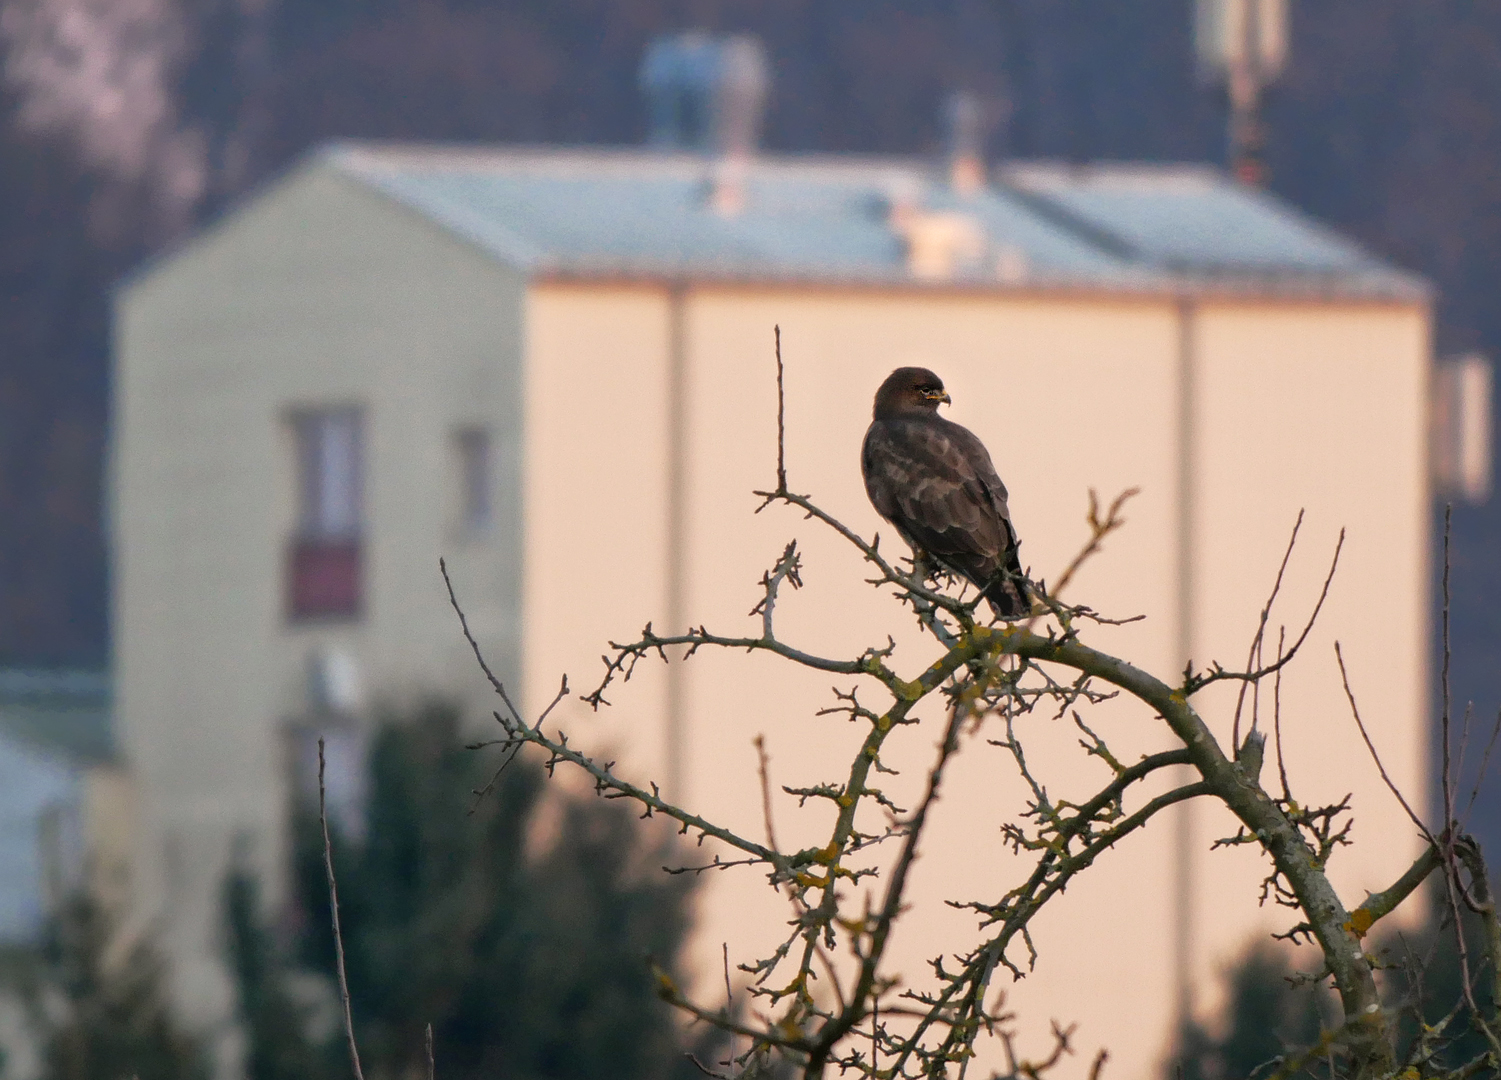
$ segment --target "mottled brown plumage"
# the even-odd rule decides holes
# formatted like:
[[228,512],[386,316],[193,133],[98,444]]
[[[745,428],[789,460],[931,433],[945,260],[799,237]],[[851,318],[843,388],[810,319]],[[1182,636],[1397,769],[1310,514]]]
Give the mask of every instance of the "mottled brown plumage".
[[951,401],[940,378],[926,368],[908,367],[895,370],[876,392],[873,420],[862,447],[862,471],[868,495],[878,512],[894,525],[909,545],[980,588],[998,617],[1015,619],[1031,610],[1017,554],[1018,541],[1009,516],[1006,491],[983,444],[971,431],[938,415],[938,404]]

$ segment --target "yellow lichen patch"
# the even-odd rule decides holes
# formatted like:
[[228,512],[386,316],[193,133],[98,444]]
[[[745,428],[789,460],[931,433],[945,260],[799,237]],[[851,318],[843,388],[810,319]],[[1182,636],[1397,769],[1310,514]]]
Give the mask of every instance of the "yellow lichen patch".
[[920,681],[905,681],[893,676],[893,691],[901,701],[913,702],[920,700],[925,691]]
[[1358,938],[1363,938],[1375,921],[1372,912],[1361,906],[1351,913],[1350,919],[1343,924],[1343,929],[1353,934]]

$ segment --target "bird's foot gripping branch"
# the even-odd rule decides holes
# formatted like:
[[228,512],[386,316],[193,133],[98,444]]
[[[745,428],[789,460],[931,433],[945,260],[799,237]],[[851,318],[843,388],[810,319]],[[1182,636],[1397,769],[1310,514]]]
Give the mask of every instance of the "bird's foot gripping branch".
[[[1264,895],[1297,910],[1290,934],[1316,943],[1343,1016],[1316,1044],[1269,1062],[1265,1075],[1293,1076],[1314,1060],[1339,1075],[1363,1078],[1436,1076],[1434,1045],[1452,1036],[1456,1022],[1399,1046],[1397,1008],[1384,1001],[1364,938],[1426,879],[1441,874],[1455,906],[1478,913],[1486,929],[1482,970],[1501,971],[1501,930],[1477,845],[1458,831],[1451,808],[1437,831],[1421,827],[1428,847],[1401,879],[1355,906],[1347,903],[1330,884],[1326,864],[1347,836],[1348,804],[1310,810],[1294,798],[1281,763],[1280,712],[1275,731],[1278,791],[1262,786],[1266,738],[1254,713],[1249,732],[1223,745],[1194,706],[1196,693],[1215,682],[1276,680],[1302,647],[1320,607],[1289,647],[1283,638],[1271,663],[1260,662],[1271,594],[1244,671],[1215,667],[1168,682],[1085,642],[1086,631],[1109,620],[1084,607],[1065,604],[1041,582],[1017,582],[1034,604],[1023,620],[984,623],[975,612],[985,593],[958,597],[925,572],[921,561],[894,565],[877,547],[788,486],[780,444],[778,482],[760,509],[783,506],[821,523],[852,545],[872,571],[871,583],[914,613],[937,658],[906,670],[890,636],[853,655],[828,656],[779,635],[776,616],[787,590],[802,586],[800,551],[791,542],[761,579],[755,636],[720,634],[705,626],[662,633],[648,625],[634,641],[611,644],[603,678],[583,699],[599,709],[644,659],[679,663],[706,649],[769,653],[789,664],[853,679],[828,707],[859,725],[847,766],[821,783],[785,792],[831,809],[832,824],[820,845],[789,852],[777,846],[768,809],[764,841],[665,799],[655,783],[635,784],[576,746],[547,718],[568,692],[567,680],[536,721],[525,718],[486,662],[449,582],[449,595],[473,654],[499,696],[500,766],[528,746],[544,755],[549,771],[565,765],[587,774],[603,797],[627,799],[714,847],[712,858],[674,873],[757,867],[794,910],[787,934],[762,957],[741,965],[750,998],[748,1010],[696,1000],[663,973],[660,995],[687,1014],[735,1034],[735,1053],[704,1070],[718,1076],[757,1076],[790,1064],[806,1077],[823,1076],[830,1067],[875,1079],[963,1076],[985,1041],[994,1040],[1011,1076],[1042,1077],[1070,1052],[1070,1030],[1054,1026],[1052,1053],[1032,1062],[1018,1058],[998,981],[1021,976],[1039,961],[1030,932],[1035,919],[1074,879],[1173,805],[1192,799],[1213,799],[1234,814],[1242,829],[1233,842],[1258,846],[1271,864]],[[951,903],[974,914],[980,937],[957,952],[946,942],[931,942],[932,977],[920,985],[901,983],[889,965],[891,934],[908,907],[915,859],[952,761],[980,742],[960,735],[984,722],[1029,794],[1025,809],[1010,819],[973,822],[975,829],[1000,830],[1024,869],[999,896]],[[1079,732],[1077,773],[1101,768],[1098,790],[1077,800],[1056,799],[1027,757],[1030,717],[1068,720]],[[917,722],[917,707],[942,705],[942,727],[917,798],[910,807],[898,806],[879,784],[893,732]],[[1170,731],[1174,748],[1128,760],[1114,751],[1085,715],[1093,706],[1124,696]],[[1451,1075],[1474,1075],[1501,1062],[1495,1006],[1501,992],[1469,1001],[1468,1022],[1486,1034],[1486,1050]],[[1090,538],[1066,578],[1119,526],[1127,493],[1102,516],[1091,495]],[[771,802],[762,752],[762,800]]]

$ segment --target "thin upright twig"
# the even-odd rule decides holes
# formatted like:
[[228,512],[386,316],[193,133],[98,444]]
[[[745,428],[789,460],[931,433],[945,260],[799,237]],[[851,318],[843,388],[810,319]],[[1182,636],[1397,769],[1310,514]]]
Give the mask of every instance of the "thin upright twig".
[[1324,581],[1318,600],[1298,637],[1289,649],[1272,664],[1254,671],[1244,672],[1233,672],[1217,668],[1208,674],[1192,679],[1188,689],[1195,693],[1216,682],[1233,679],[1245,682],[1252,682],[1273,674],[1290,663],[1295,657],[1310,634],[1325,603],[1337,569],[1347,531],[1341,528],[1329,570]]
[[[1450,678],[1451,649],[1450,644],[1450,580],[1451,558],[1450,551],[1452,504],[1448,504],[1445,511],[1443,553],[1441,633],[1442,647],[1441,697],[1442,769],[1441,776],[1444,830],[1450,833],[1454,815],[1450,756],[1451,748],[1450,721],[1451,717]],[[1452,840],[1445,849],[1452,865]]]
[[768,847],[774,851],[779,850],[774,830],[769,775],[769,761],[765,746],[764,734],[759,734],[753,739],[758,756],[758,770],[761,788],[762,806]]
[[[1261,646],[1270,613],[1278,594],[1306,512],[1301,507],[1291,533],[1290,540],[1281,562],[1270,594],[1260,614],[1258,627],[1248,651],[1247,671],[1260,669]],[[1233,722],[1231,745],[1238,748],[1241,744],[1240,735],[1240,723],[1247,685],[1242,683],[1237,699]],[[1259,689],[1259,679],[1254,685]]]
[[[725,1015],[728,1020],[734,1015],[733,1000],[733,993],[731,985],[728,955],[728,944],[722,942],[723,975],[726,994]],[[730,1070],[732,1076],[736,1055],[736,1036],[732,1030],[729,1034],[729,1060],[725,1063]]]
[[435,1080],[435,1062],[433,1044],[433,1031],[431,1023],[427,1023],[425,1030],[425,1051],[427,1071],[427,1080]]
[[1441,777],[1443,826],[1442,837],[1447,905],[1452,919],[1460,969],[1463,998],[1472,1016],[1488,1035],[1490,1030],[1484,1025],[1473,992],[1468,951],[1459,897],[1459,867],[1455,847],[1456,829],[1451,758],[1451,709],[1450,676],[1451,650],[1450,637],[1452,504],[1446,504],[1444,523],[1441,631],[1442,648],[1441,707],[1442,767]]
[[318,770],[320,819],[324,848],[324,861],[329,892],[332,927],[335,943],[338,984],[345,1028],[355,1080],[364,1080],[353,1025],[340,922],[336,883],[326,809],[325,766],[325,751],[324,738],[318,738]]
[[1054,599],[1058,598],[1084,563],[1099,552],[1106,537],[1126,524],[1121,512],[1127,502],[1140,493],[1140,487],[1131,487],[1118,494],[1109,506],[1103,519],[1099,517],[1098,497],[1094,488],[1089,490],[1090,504],[1087,519],[1091,529],[1091,537],[1061,574],[1049,594]]
[[1464,815],[1466,822],[1484,782],[1488,769],[1490,759],[1498,738],[1501,734],[1501,710],[1498,710],[1497,716],[1485,748],[1477,774]]
[[[1282,677],[1281,668],[1274,675],[1273,699],[1274,705],[1274,731],[1280,781],[1284,801],[1291,802],[1292,799],[1285,762],[1282,739],[1280,701],[1280,692]],[[1279,628],[1278,655],[1282,652],[1285,642],[1285,625]]]
[[1336,640],[1334,647],[1345,693],[1358,729],[1382,779],[1426,840],[1437,846],[1439,842],[1418,816],[1388,774],[1363,722],[1350,685],[1343,657],[1340,643]]
[[777,367],[777,392],[778,396],[777,419],[778,434],[777,443],[777,494],[784,494],[788,492],[785,462],[785,413],[784,368],[781,347],[781,337],[779,323],[774,327],[775,345],[775,355]]
[[1089,1080],[1099,1080],[1103,1072],[1103,1068],[1109,1057],[1108,1049],[1101,1048],[1098,1053],[1091,1067],[1089,1076]]

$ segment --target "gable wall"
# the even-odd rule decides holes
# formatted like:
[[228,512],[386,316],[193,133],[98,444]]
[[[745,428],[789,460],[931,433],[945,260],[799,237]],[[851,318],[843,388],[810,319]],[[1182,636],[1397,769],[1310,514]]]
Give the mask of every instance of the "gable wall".
[[[521,278],[416,216],[315,162],[129,285],[119,295],[112,473],[117,712],[122,750],[141,786],[144,833],[138,890],[148,912],[161,915],[181,967],[178,989],[194,1018],[221,1016],[229,1003],[217,963],[218,888],[232,836],[244,832],[276,888],[287,800],[285,724],[307,713],[307,670],[313,651],[334,645],[355,658],[371,703],[441,684],[464,658],[435,564],[446,553],[477,628],[503,663],[514,662],[515,564],[520,419],[513,392],[520,363]],[[365,615],[354,623],[293,626],[284,613],[284,562],[294,526],[295,477],[290,409],[354,404],[363,410],[365,448]],[[452,429],[468,422],[488,425],[496,442],[498,530],[483,542],[465,539],[455,529]]]

